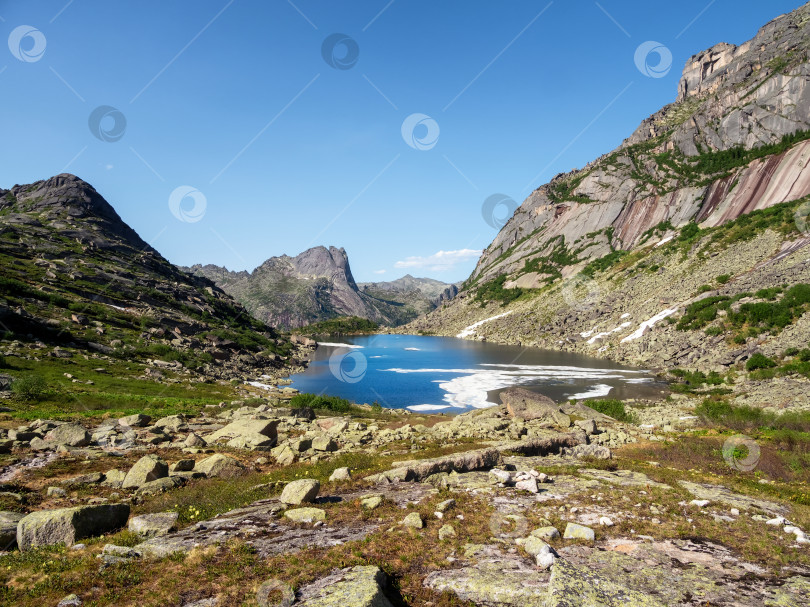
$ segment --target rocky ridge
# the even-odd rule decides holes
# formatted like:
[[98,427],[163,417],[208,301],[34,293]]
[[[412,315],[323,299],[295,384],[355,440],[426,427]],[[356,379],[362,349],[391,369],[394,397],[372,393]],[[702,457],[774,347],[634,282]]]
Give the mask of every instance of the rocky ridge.
[[272,257],[251,272],[232,272],[215,265],[195,265],[186,269],[191,273],[210,279],[245,306],[253,316],[273,326],[292,329],[343,316],[354,316],[389,325],[402,324],[432,309],[455,294],[455,286],[428,279],[420,279],[407,276],[392,282],[357,284],[352,275],[346,251],[342,248],[318,246],[293,257],[288,256]]

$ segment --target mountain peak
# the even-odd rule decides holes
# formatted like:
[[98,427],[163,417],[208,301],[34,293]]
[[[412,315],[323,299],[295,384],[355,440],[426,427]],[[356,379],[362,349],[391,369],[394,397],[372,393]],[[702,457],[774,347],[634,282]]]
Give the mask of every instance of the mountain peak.
[[15,185],[9,190],[0,190],[0,210],[9,210],[14,213],[47,222],[60,221],[64,223],[66,232],[76,227],[76,237],[81,240],[93,241],[95,245],[104,248],[115,246],[109,236],[115,236],[136,249],[154,251],[140,237],[137,233],[124,222],[115,210],[96,190],[92,185],[75,175],[66,172],[47,179],[24,185]]

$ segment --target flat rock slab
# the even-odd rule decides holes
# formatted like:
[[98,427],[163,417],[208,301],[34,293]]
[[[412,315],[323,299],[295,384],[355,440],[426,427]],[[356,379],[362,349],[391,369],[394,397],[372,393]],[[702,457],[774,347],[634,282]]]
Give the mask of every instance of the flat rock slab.
[[111,504],[109,505],[85,506],[52,510],[37,511],[26,516],[19,521],[17,528],[17,542],[20,550],[26,550],[39,546],[63,543],[68,547],[80,539],[100,535],[121,528],[126,524],[130,511],[129,504]]
[[385,573],[375,566],[359,566],[336,571],[322,579],[301,589],[295,604],[304,607],[392,607],[383,590],[387,583]]
[[[613,583],[647,597],[648,603],[614,603],[618,605],[662,605],[683,607],[697,605],[732,605],[739,607],[798,605],[809,605],[807,591],[810,587],[810,577],[800,576],[780,580],[769,577],[763,569],[740,560],[727,548],[713,543],[684,540],[670,540],[647,542],[634,539],[612,539],[596,549],[580,545],[561,548],[559,554],[569,566],[562,566],[569,581],[558,578],[558,588],[573,588],[577,579],[587,579],[590,575]],[[562,597],[554,605],[615,605],[610,602],[564,602]],[[582,597],[589,596],[584,589]]]
[[684,481],[677,482],[698,499],[713,502],[720,502],[732,507],[742,510],[748,510],[757,509],[766,512],[774,517],[787,514],[789,509],[781,504],[736,493],[723,486],[706,484],[701,484]]
[[494,448],[474,450],[431,459],[394,462],[391,470],[366,478],[372,482],[385,483],[399,481],[421,481],[434,474],[440,473],[459,472],[459,473],[491,468],[497,465],[500,460],[500,452]]
[[646,476],[645,474],[628,470],[618,470],[612,471],[593,469],[584,469],[580,472],[589,477],[594,478],[612,484],[620,486],[626,486],[643,487],[648,488],[653,487],[663,489],[671,489],[672,487],[666,484],[655,481]]
[[[362,539],[380,526],[375,522],[359,520],[349,525],[331,526],[327,518],[326,524],[317,527],[309,526],[298,528],[281,521],[280,515],[286,506],[276,499],[264,499],[245,507],[231,511],[165,536],[152,538],[138,545],[136,549],[145,555],[161,558],[176,552],[187,552],[196,547],[223,543],[233,538],[240,538],[255,548],[261,557],[285,553],[292,553],[311,546],[331,546]],[[390,488],[385,496],[403,508],[406,504],[420,501],[435,490],[423,484],[407,484]],[[339,495],[345,501],[359,499],[363,492]]]
[[545,607],[549,574],[538,570],[530,561],[515,554],[508,554],[493,546],[478,546],[468,553],[469,559],[461,568],[432,572],[424,579],[424,586],[438,592],[452,592],[462,599],[483,607]]

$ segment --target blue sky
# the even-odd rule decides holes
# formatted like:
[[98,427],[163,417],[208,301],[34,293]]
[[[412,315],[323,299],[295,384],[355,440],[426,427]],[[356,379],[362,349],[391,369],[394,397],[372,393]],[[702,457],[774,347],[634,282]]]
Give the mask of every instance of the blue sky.
[[[0,188],[39,180],[61,172],[73,172],[94,185],[140,235],[176,264],[211,263],[250,271],[271,255],[296,254],[317,244],[346,247],[357,281],[390,280],[407,273],[450,281],[463,280],[498,230],[498,218],[486,220],[481,206],[496,193],[520,201],[555,174],[578,167],[618,145],[646,116],[674,100],[682,66],[690,56],[721,41],[738,44],[752,37],[763,23],[802,4],[792,1],[685,0],[666,3],[607,0],[481,2],[477,1],[151,0],[112,3],[104,0],[0,1],[0,33],[10,44],[0,46]],[[673,58],[669,72],[655,51],[637,67],[634,54],[647,41],[659,42]],[[323,45],[333,34],[344,34],[343,42]]]

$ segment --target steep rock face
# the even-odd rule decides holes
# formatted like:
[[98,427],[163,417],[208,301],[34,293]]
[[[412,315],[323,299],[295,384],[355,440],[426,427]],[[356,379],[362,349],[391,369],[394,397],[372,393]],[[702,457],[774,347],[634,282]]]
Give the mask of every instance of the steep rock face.
[[268,259],[252,272],[229,272],[226,268],[210,265],[194,265],[189,271],[212,280],[244,305],[256,318],[275,326],[294,328],[341,316],[357,316],[385,324],[394,325],[402,324],[436,307],[439,297],[449,286],[444,282],[408,277],[387,283],[366,283],[359,285],[354,281],[346,251],[342,248],[318,246],[307,250],[295,257],[285,255]]
[[[560,272],[564,277],[578,270],[577,263],[601,257],[615,250],[629,250],[640,244],[654,228],[666,221],[676,228],[694,220],[706,225],[716,225],[752,211],[810,194],[809,153],[806,130],[810,129],[810,64],[806,55],[810,44],[810,6],[806,5],[765,25],[754,39],[740,46],[720,44],[689,59],[680,82],[677,100],[641,123],[637,130],[614,151],[597,159],[581,170],[557,176],[528,197],[481,256],[468,287],[507,274],[511,284],[532,288],[544,285]],[[544,264],[554,251],[571,253],[564,263]]]

